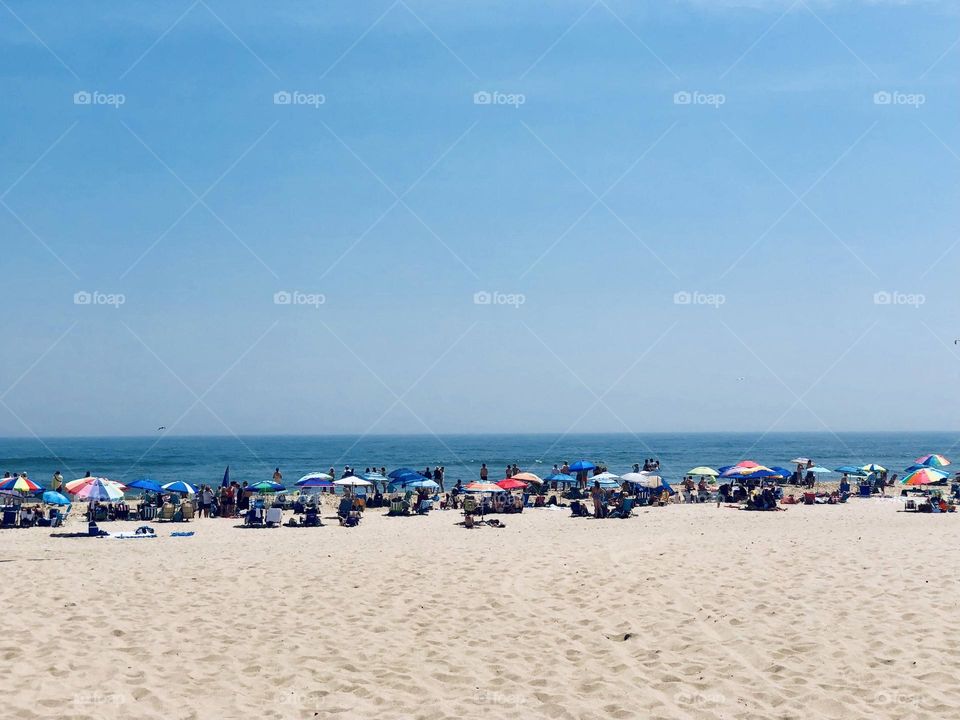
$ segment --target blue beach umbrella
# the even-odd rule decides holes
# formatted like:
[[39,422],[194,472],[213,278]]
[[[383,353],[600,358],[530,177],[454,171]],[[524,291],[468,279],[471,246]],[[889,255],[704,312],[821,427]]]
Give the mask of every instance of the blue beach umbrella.
[[414,469],[404,467],[396,469],[387,474],[389,478],[394,479],[406,474],[419,474]]
[[56,505],[71,505],[72,501],[64,495],[55,491],[48,490],[43,493],[42,497],[42,501],[47,504]]
[[327,473],[319,472],[312,473],[309,473],[303,476],[297,481],[295,483],[296,486],[305,487],[320,487],[332,485],[333,477]]
[[863,470],[861,468],[850,465],[845,465],[834,469],[834,472],[857,476],[865,477],[868,474]]
[[163,488],[160,483],[150,478],[145,477],[134,480],[129,483],[125,483],[126,487],[129,488],[137,489],[154,492],[161,492]]
[[574,472],[587,471],[594,469],[596,466],[595,464],[589,461],[585,460],[579,460],[569,466],[569,469]]
[[559,484],[576,484],[576,478],[570,475],[562,473],[556,473],[544,478],[544,482],[548,482],[552,483],[555,482]]
[[182,481],[172,481],[174,482],[167,483],[161,486],[162,491],[191,494],[196,494],[196,489],[191,485]]
[[774,471],[775,475],[779,477],[788,478],[792,475],[793,471],[779,466],[772,466],[770,469]]

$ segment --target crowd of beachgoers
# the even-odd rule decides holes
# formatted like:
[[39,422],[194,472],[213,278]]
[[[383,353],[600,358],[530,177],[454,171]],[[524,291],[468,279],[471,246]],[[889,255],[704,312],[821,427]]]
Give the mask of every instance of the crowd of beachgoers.
[[513,463],[504,467],[501,479],[491,480],[491,470],[483,462],[476,481],[448,483],[444,466],[422,469],[371,467],[309,473],[288,486],[278,466],[270,480],[254,482],[231,480],[228,467],[220,483],[193,485],[180,480],[164,483],[146,477],[123,483],[90,474],[68,482],[57,470],[46,489],[22,473],[5,473],[0,483],[3,506],[1,527],[61,526],[74,502],[83,504],[89,534],[102,534],[97,523],[114,520],[177,521],[217,517],[241,520],[245,527],[279,526],[288,511],[287,525],[320,526],[324,497],[330,497],[340,524],[354,527],[369,509],[385,507],[387,516],[421,515],[436,510],[457,510],[468,528],[480,523],[498,524],[487,516],[522,512],[527,508],[569,508],[571,516],[627,518],[637,506],[663,507],[673,503],[706,503],[757,511],[779,511],[791,505],[837,505],[853,497],[901,497],[907,510],[926,512],[953,512],[960,497],[960,473],[951,479],[949,459],[933,453],[916,459],[901,475],[875,463],[826,468],[809,458],[794,458],[788,468],[745,460],[715,469],[704,465],[687,470],[680,482],[673,485],[662,477],[659,459],[648,458],[621,475],[612,474],[604,462],[583,461],[556,463],[544,478]]

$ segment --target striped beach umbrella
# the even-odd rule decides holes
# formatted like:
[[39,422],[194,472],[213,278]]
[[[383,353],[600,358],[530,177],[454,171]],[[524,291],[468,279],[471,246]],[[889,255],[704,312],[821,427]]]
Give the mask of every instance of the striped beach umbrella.
[[88,476],[70,481],[65,484],[65,488],[69,493],[73,494],[80,488],[86,485],[98,482],[108,483],[123,489],[123,484],[103,477],[92,477]]
[[869,464],[862,466],[861,469],[868,472],[886,472],[887,470],[886,468],[875,463],[869,463]]
[[6,479],[0,484],[0,489],[5,490],[25,492],[33,492],[41,489],[40,486],[25,476],[19,476]]
[[943,467],[951,464],[951,461],[942,455],[936,454],[928,454],[916,459],[915,464],[922,465],[929,467]]
[[472,482],[463,486],[465,490],[472,492],[478,492],[482,493],[487,492],[503,492],[503,488],[495,483],[485,482]]
[[182,481],[174,481],[161,486],[163,490],[169,492],[183,493],[191,495],[196,495],[196,490],[194,486]]
[[934,468],[927,467],[915,471],[905,476],[901,482],[902,484],[910,486],[933,484],[944,480],[949,474]]
[[75,489],[69,491],[74,495],[76,499],[82,500],[108,502],[113,502],[123,499],[123,490],[120,484],[101,478],[92,478],[91,481],[75,486]]

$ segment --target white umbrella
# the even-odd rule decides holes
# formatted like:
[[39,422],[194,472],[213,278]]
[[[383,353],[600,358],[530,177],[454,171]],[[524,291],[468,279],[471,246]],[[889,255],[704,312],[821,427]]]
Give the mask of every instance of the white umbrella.
[[372,486],[373,483],[356,476],[350,476],[333,482],[333,484],[338,486],[361,487],[367,487]]
[[639,473],[628,473],[621,478],[646,488],[652,489],[661,487],[662,483],[662,477],[650,471],[646,471]]

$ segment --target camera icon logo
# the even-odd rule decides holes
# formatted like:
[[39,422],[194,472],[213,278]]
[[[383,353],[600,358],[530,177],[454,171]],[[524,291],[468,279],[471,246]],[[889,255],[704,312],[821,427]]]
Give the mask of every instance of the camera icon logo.
[[690,305],[692,298],[691,293],[687,291],[679,291],[673,294],[673,300],[674,304],[681,305]]
[[879,91],[873,94],[873,100],[874,104],[879,105],[891,105],[893,98],[891,93],[887,91]]
[[90,105],[92,102],[92,94],[87,91],[78,91],[73,94],[73,103],[76,105]]
[[279,91],[273,94],[273,103],[276,105],[287,105],[291,104],[292,100],[292,96],[290,92],[286,91]]
[[87,305],[91,304],[92,300],[92,294],[86,291],[79,291],[74,294],[73,299],[74,304],[79,305]]
[[473,100],[474,104],[479,105],[488,105],[492,103],[492,96],[490,92],[486,91],[479,91],[473,94]]
[[891,304],[892,298],[891,293],[886,291],[879,291],[874,293],[873,300],[875,305],[887,305]]
[[273,299],[274,304],[279,305],[290,305],[292,302],[292,294],[287,291],[279,291],[274,294]]
[[490,305],[492,301],[492,296],[490,292],[486,291],[479,291],[473,294],[473,300],[474,304],[479,305]]
[[674,93],[673,100],[674,104],[681,105],[687,105],[691,104],[692,100],[692,94],[687,91],[679,91]]

